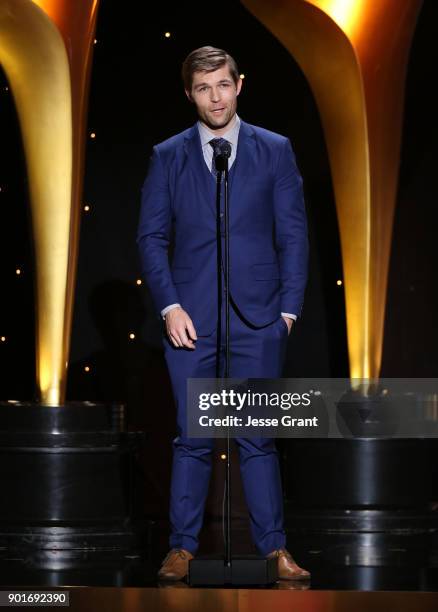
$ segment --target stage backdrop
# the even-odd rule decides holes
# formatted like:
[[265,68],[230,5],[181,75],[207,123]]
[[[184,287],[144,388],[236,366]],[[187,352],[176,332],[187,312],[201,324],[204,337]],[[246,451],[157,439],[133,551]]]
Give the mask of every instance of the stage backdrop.
[[[327,153],[316,105],[306,79],[288,52],[239,2],[227,0],[214,19],[205,19],[204,3],[192,2],[175,5],[171,14],[164,3],[154,6],[153,18],[144,3],[133,3],[127,11],[120,11],[117,3],[103,2],[98,17],[91,82],[82,219],[67,394],[67,399],[119,400],[129,403],[129,427],[160,431],[149,453],[159,448],[164,455],[160,470],[149,470],[157,507],[166,509],[169,445],[174,429],[171,394],[161,349],[160,328],[145,284],[138,284],[140,268],[135,239],[140,203],[140,192],[153,144],[191,125],[197,118],[185,97],[180,76],[181,62],[191,49],[207,44],[226,48],[236,59],[245,78],[237,112],[245,121],[282,133],[291,139],[304,180],[311,249],[309,278],[302,318],[290,338],[285,376],[348,376],[344,299],[339,238]],[[381,376],[404,377],[438,376],[438,327],[434,319],[438,304],[438,291],[435,281],[438,263],[435,251],[438,210],[435,196],[437,95],[433,83],[436,59],[434,26],[437,14],[435,0],[425,0],[414,36],[407,77],[400,172],[389,277]],[[2,290],[0,304],[0,398],[25,399],[34,397],[34,307],[32,251],[30,242],[27,180],[16,113],[4,73],[0,73],[0,228],[0,276]]]

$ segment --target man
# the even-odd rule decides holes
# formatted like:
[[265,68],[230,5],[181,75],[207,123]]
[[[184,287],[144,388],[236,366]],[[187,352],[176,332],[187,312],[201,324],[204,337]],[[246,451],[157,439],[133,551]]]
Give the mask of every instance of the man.
[[[223,366],[224,332],[224,307],[218,313],[216,181],[213,153],[220,137],[230,143],[229,173],[230,243],[230,377],[235,378],[276,378],[281,376],[287,339],[295,319],[300,315],[307,275],[308,244],[306,219],[301,180],[289,139],[243,122],[236,114],[237,98],[243,85],[235,61],[225,51],[208,46],[192,51],[184,62],[182,72],[186,96],[196,107],[199,120],[194,126],[154,147],[148,174],[142,190],[142,204],[137,239],[143,271],[157,309],[165,320],[164,348],[177,407],[178,434],[173,443],[174,449],[170,500],[171,548],[158,574],[161,579],[180,580],[187,574],[189,560],[196,554],[211,470],[212,439],[194,439],[187,436],[186,411],[186,383],[188,378],[215,378],[218,357]],[[280,579],[308,579],[310,574],[296,564],[285,546],[282,493],[277,451],[273,438],[237,438],[243,486],[249,511],[252,536],[260,554],[278,558]],[[174,255],[171,268],[167,254],[173,228],[174,234]]]

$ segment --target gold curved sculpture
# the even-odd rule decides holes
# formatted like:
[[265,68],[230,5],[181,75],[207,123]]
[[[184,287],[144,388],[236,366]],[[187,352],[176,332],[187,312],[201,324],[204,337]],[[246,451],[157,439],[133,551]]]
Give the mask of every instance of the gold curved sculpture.
[[25,152],[30,191],[31,213],[35,252],[36,286],[36,373],[38,398],[42,404],[55,406],[64,404],[68,362],[80,219],[83,166],[83,150],[86,101],[93,39],[98,0],[83,0],[79,3],[71,0],[2,0],[0,4],[0,61],[8,78],[17,109]]
[[377,379],[380,373],[389,261],[398,175],[405,74],[411,40],[422,0],[404,0],[400,3],[393,0],[275,0],[269,3],[262,0],[242,0],[243,4],[274,34],[296,60],[308,80],[318,106],[325,135],[331,169],[340,234],[345,290],[350,379]]

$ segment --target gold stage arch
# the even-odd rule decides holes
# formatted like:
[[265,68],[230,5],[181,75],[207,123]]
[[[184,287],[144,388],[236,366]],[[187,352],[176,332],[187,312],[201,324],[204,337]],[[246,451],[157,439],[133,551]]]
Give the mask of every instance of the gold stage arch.
[[[326,138],[332,173],[340,232],[345,286],[350,374],[352,378],[377,378],[380,369],[388,269],[398,169],[404,82],[408,52],[421,0],[381,0],[374,2],[367,0],[243,0],[243,4],[273,32],[298,62],[309,81],[319,108]],[[64,402],[69,349],[81,205],[84,130],[87,92],[98,0],[1,0],[0,5],[0,61],[7,75],[17,108],[23,139],[29,178],[32,222],[36,262],[36,338],[37,388],[40,401],[48,405],[60,405]]]
[[55,406],[64,404],[70,342],[81,206],[86,105],[98,0],[0,0],[0,62],[6,73],[14,98],[21,128],[29,181],[32,225],[35,250],[36,288],[36,376],[38,399],[42,404]]
[[247,9],[272,32],[296,60],[308,80],[318,107],[325,135],[332,175],[340,235],[345,293],[350,377],[354,379],[377,379],[380,372],[389,261],[398,176],[405,77],[408,54],[422,0],[272,0],[241,0]]

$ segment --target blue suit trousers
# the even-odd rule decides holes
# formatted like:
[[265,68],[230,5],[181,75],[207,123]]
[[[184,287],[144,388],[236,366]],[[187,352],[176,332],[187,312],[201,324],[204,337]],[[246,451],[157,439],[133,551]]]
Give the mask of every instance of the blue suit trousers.
[[[173,441],[173,458],[170,501],[171,548],[183,548],[195,554],[198,547],[198,535],[201,530],[211,471],[214,439],[208,438],[203,439],[187,437],[186,393],[187,378],[216,378],[216,361],[218,350],[217,331],[210,335],[198,337],[195,349],[175,348],[165,334],[164,338],[165,356],[171,379],[177,410],[178,435]],[[252,537],[259,553],[265,555],[286,545],[286,538],[283,526],[283,500],[278,455],[274,438],[235,438],[239,453],[241,475],[245,498],[249,512]],[[277,378],[281,376],[288,337],[287,324],[281,316],[273,322],[263,327],[256,327],[246,322],[233,304],[230,308],[230,378]],[[223,308],[221,314],[222,320],[219,359],[223,368],[225,349],[225,317]]]

